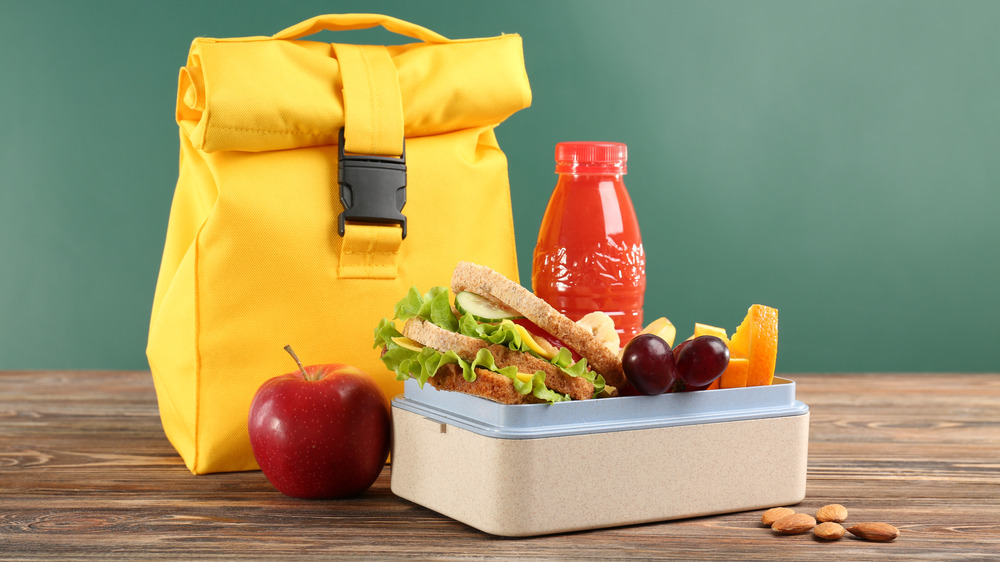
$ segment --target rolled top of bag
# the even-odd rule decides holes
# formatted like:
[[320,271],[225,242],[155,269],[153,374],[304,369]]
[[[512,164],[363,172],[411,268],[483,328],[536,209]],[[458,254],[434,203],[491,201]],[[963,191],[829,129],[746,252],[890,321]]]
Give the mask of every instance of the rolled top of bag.
[[[176,119],[182,131],[196,148],[206,152],[227,151],[257,152],[337,144],[338,132],[345,122],[340,67],[330,43],[251,37],[238,39],[197,38],[192,44],[187,63],[180,71]],[[416,43],[386,47],[397,70],[404,117],[404,133],[408,138],[432,135],[498,123],[531,103],[530,87],[524,69],[521,38],[517,35],[504,35],[492,38],[451,41],[446,43]]]

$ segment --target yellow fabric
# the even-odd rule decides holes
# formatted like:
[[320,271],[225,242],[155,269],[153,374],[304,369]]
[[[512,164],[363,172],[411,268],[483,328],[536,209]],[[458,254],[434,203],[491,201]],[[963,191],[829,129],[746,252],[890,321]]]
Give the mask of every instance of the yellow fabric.
[[[369,45],[333,44],[333,51],[340,64],[345,120],[345,153],[399,157],[403,154],[404,138],[403,113],[397,73],[389,53],[383,46]],[[339,265],[340,278],[370,278],[389,279],[396,278],[398,258],[402,240],[402,228],[398,226],[385,226],[348,223],[345,227]]]
[[[446,284],[456,263],[465,259],[487,264],[516,279],[517,269],[506,160],[492,131],[500,122],[531,103],[518,36],[451,41],[413,25],[379,15],[324,15],[279,33],[283,38],[195,39],[180,75],[177,107],[180,147],[180,167],[152,309],[147,350],[165,432],[193,473],[256,469],[245,427],[251,398],[264,380],[296,369],[282,347],[289,343],[307,364],[348,363],[366,370],[390,398],[402,390],[372,347],[374,326],[410,288]],[[365,71],[376,80],[374,100],[397,88],[405,136],[407,237],[403,239],[398,225],[349,223],[343,239],[338,233],[337,218],[342,211],[337,180],[338,130],[350,138],[355,110],[348,85],[345,128],[345,86],[357,77],[345,75],[337,55],[341,46],[296,39],[319,29],[356,29],[376,25],[428,41],[380,48],[394,66],[399,85],[386,84],[385,56]],[[375,144],[402,140],[390,116],[375,118]],[[360,112],[389,115],[362,104]]]
[[[344,116],[340,67],[329,44],[309,41],[288,41],[259,37],[239,40],[200,38],[193,41],[187,66],[181,69],[178,111],[178,122],[194,146],[202,151],[266,151],[335,145]],[[443,45],[414,44],[386,46],[397,69],[404,116],[404,134],[409,139],[499,123],[530,104],[530,92],[524,68],[521,38],[514,34],[494,38],[451,42]]]
[[400,156],[403,151],[403,113],[396,69],[387,50],[381,46],[336,44],[332,46],[337,59],[340,63],[343,86],[342,90],[345,108],[345,151],[349,153],[396,156]]
[[449,42],[447,38],[429,29],[387,15],[363,13],[359,14],[340,14],[320,15],[292,26],[273,35],[277,39],[297,39],[324,30],[348,30],[365,29],[377,26],[381,26],[390,31],[430,43]]
[[402,244],[401,227],[397,225],[388,226],[357,223],[349,223],[346,227],[340,256],[338,273],[340,278],[366,278],[391,279],[396,277],[399,254]]

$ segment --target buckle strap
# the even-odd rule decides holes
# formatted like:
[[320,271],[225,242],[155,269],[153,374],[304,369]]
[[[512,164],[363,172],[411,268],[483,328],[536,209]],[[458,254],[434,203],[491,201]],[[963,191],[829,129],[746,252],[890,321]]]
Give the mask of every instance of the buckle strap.
[[339,133],[339,147],[338,180],[340,191],[340,197],[344,210],[338,217],[338,231],[341,237],[345,235],[346,220],[351,219],[365,222],[401,224],[402,238],[406,237],[406,218],[401,212],[406,202],[406,171],[405,146],[401,158],[344,154],[344,128]]
[[389,226],[358,223],[351,224],[343,239],[338,268],[338,278],[369,279],[393,279],[397,277],[398,263],[402,239],[400,235],[400,227],[396,225]]
[[366,45],[332,44],[340,67],[345,115],[344,127],[339,131],[338,162],[338,186],[343,210],[338,217],[338,232],[342,239],[338,275],[342,278],[368,278],[391,279],[397,276],[402,239],[407,236],[406,218],[402,213],[406,200],[406,163],[402,104],[396,69],[385,46]]
[[401,95],[396,68],[385,46],[370,45],[332,44],[332,48],[337,58],[343,83],[346,138],[346,152],[361,154],[398,157],[403,153],[404,123]]

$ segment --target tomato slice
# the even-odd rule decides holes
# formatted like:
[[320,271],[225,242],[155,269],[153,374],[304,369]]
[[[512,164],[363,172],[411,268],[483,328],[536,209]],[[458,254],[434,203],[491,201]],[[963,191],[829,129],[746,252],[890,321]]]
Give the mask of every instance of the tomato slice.
[[534,323],[525,318],[511,319],[514,323],[522,326],[530,333],[541,338],[557,349],[562,348],[567,348],[571,353],[572,359],[575,363],[582,358],[578,353],[554,336],[543,330]]

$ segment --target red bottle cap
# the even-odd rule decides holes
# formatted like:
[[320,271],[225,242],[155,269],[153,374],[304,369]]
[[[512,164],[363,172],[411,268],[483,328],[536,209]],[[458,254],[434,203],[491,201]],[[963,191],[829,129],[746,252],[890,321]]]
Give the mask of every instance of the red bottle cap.
[[604,142],[562,142],[557,144],[555,149],[556,173],[614,173],[623,174],[627,173],[627,147],[624,143]]

